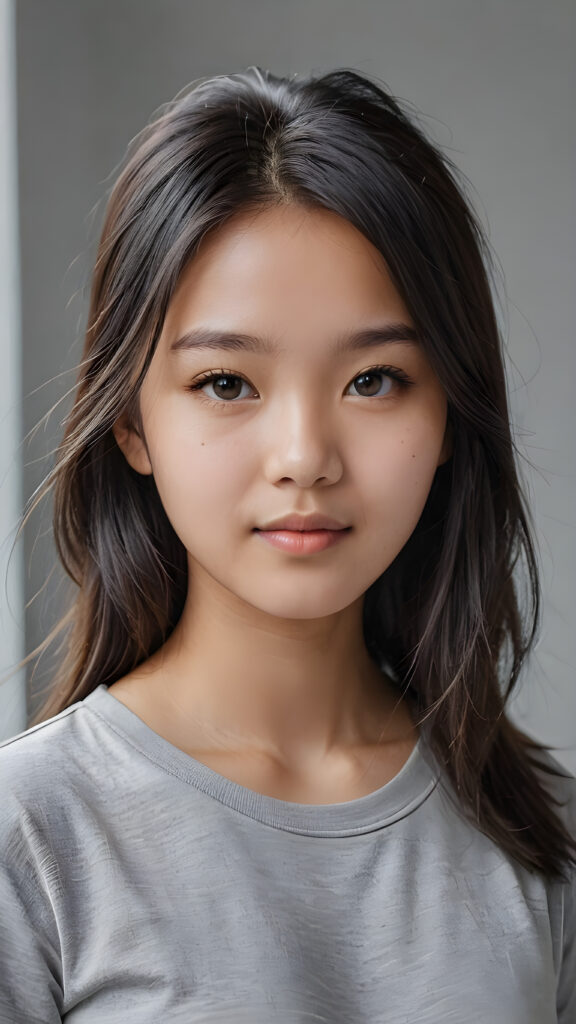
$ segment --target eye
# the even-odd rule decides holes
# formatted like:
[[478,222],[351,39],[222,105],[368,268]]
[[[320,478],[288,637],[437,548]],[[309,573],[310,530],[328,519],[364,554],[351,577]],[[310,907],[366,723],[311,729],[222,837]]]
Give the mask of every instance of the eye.
[[[403,370],[389,366],[375,366],[364,371],[355,377],[349,387],[355,386],[359,393],[359,397],[371,397],[384,398],[400,389],[409,387],[413,382]],[[384,391],[381,390],[384,385]]]
[[222,404],[247,395],[241,395],[241,386],[245,385],[250,391],[250,386],[245,379],[230,371],[222,369],[218,371],[210,371],[203,375],[187,388],[191,391],[203,391],[208,386],[213,387],[216,401],[208,394],[206,399],[214,404]]

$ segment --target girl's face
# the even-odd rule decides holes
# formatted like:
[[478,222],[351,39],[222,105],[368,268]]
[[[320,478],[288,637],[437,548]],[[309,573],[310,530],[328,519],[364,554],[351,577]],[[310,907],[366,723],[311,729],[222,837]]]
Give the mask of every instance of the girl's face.
[[[114,435],[131,465],[141,473],[152,473],[167,515],[187,551],[190,576],[215,589],[222,597],[284,619],[320,618],[342,610],[358,600],[401,551],[421,515],[438,465],[450,455],[446,434],[447,403],[444,392],[417,339],[406,307],[391,281],[381,255],[350,222],[329,211],[287,205],[240,214],[204,238],[198,252],[181,277],[140,395],[145,443],[119,419]],[[310,553],[275,547],[258,532],[274,520],[294,513],[325,515],[348,528],[336,544]]]

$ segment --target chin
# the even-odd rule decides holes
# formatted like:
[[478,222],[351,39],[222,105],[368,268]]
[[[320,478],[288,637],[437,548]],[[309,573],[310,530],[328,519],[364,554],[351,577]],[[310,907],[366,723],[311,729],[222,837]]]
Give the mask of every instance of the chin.
[[333,591],[330,595],[318,596],[311,595],[308,588],[308,593],[299,592],[289,597],[287,596],[281,599],[276,594],[274,600],[259,599],[246,602],[259,611],[277,619],[286,620],[312,620],[321,619],[339,613],[356,602],[361,595],[348,593],[338,598]]

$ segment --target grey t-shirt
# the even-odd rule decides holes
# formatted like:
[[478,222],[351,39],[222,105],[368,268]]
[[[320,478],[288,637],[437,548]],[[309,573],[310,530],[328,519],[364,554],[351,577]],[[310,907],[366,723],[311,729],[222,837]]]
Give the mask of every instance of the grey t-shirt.
[[[576,880],[550,883],[508,858],[491,840],[467,823],[449,798],[449,788],[430,753],[425,732],[398,776],[365,797],[337,804],[305,805],[263,796],[225,778],[161,738],[101,685],[87,699],[0,745],[0,1021],[5,1024],[158,1024],[162,1022],[255,1024],[576,1024]],[[566,802],[561,814],[576,828],[576,779],[556,780],[543,775]]]

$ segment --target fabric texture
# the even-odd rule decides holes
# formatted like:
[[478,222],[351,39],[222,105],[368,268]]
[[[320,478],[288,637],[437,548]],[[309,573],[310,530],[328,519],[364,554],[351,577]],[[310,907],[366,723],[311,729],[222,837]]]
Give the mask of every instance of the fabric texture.
[[[425,730],[401,772],[376,792],[348,802],[323,805],[297,804],[262,795],[227,779],[166,741],[101,685],[84,700],[0,745],[0,1021],[4,1024],[157,1024],[171,1021],[192,1024],[556,1024],[576,1023],[576,879],[552,883],[518,865],[464,818],[429,749]],[[576,834],[576,779],[545,776],[546,785],[563,800],[562,815]]]

